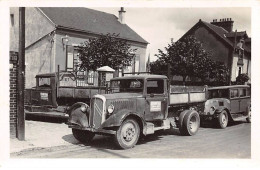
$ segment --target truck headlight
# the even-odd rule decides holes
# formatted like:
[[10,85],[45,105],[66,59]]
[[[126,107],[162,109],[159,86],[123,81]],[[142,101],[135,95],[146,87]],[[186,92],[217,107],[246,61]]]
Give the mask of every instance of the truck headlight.
[[213,115],[215,111],[216,110],[214,106],[212,106],[209,111],[210,115]]
[[108,106],[107,110],[109,114],[113,113],[114,109],[114,106],[112,104]]

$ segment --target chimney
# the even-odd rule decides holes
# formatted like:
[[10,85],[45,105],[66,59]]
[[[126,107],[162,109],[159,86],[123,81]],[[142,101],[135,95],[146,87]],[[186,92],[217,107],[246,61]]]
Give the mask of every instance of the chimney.
[[232,18],[223,18],[225,19],[220,19],[219,23],[217,20],[218,19],[214,19],[212,23],[211,21],[211,24],[224,28],[226,31],[231,32],[233,31],[233,25],[234,21],[232,21]]
[[121,24],[125,24],[125,14],[126,10],[125,12],[124,7],[121,7],[119,13],[119,19],[118,19]]

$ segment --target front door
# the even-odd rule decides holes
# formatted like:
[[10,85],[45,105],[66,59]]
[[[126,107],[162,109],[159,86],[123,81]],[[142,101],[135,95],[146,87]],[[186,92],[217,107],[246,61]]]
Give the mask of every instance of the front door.
[[145,119],[146,121],[161,120],[166,118],[168,113],[168,108],[167,110],[168,103],[167,86],[166,79],[148,79],[146,83],[146,98]]

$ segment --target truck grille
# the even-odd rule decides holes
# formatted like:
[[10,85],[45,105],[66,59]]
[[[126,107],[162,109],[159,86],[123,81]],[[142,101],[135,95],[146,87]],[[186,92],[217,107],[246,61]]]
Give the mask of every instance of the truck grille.
[[102,99],[98,98],[93,98],[91,101],[91,110],[89,120],[90,118],[90,123],[89,121],[90,127],[96,128],[95,129],[99,128],[102,122],[102,116],[104,115],[103,111],[104,112],[103,104],[104,104]]

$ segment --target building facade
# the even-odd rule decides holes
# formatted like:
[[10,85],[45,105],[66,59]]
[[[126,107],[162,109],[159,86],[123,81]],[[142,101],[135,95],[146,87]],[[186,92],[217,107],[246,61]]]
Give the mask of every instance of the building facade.
[[[26,32],[25,47],[26,83],[25,85],[27,89],[35,86],[35,76],[39,74],[57,72],[59,65],[59,70],[64,71],[72,71],[77,69],[79,62],[77,47],[86,41],[90,38],[95,38],[103,34],[111,33],[119,34],[119,38],[126,40],[131,46],[131,48],[137,49],[135,58],[132,66],[125,68],[124,72],[141,72],[145,71],[145,62],[146,50],[148,43],[125,23],[124,15],[126,11],[122,7],[119,12],[119,18],[114,15],[86,8],[77,8],[69,7],[61,8],[57,7],[47,8],[42,8],[33,7],[25,9],[25,22]],[[18,51],[18,27],[19,21],[18,8],[10,8],[10,50],[14,51]],[[84,81],[86,83],[90,85],[94,85],[94,72],[87,72],[82,72],[83,77],[92,76],[93,79],[88,79],[88,82]]]
[[230,78],[231,82],[236,81],[236,77],[240,74],[245,73],[251,78],[251,38],[247,35],[246,31],[233,31],[233,25],[234,21],[231,18],[219,19],[219,22],[216,18],[210,23],[200,20],[189,30],[180,38],[180,40],[189,35],[194,35],[202,44],[204,49],[212,54],[212,58],[213,60],[222,62],[229,68],[230,72]]

